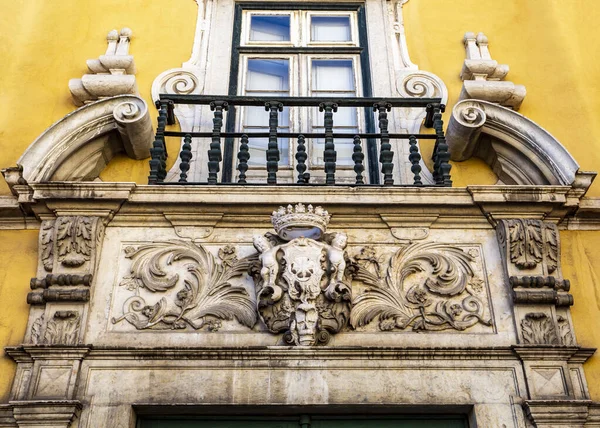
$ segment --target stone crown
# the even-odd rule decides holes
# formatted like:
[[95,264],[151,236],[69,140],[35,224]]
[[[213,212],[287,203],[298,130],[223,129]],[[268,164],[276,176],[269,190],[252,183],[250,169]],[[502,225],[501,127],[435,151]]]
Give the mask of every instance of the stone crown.
[[294,206],[281,207],[272,213],[271,220],[276,233],[283,239],[288,240],[302,236],[317,239],[325,232],[330,219],[330,214],[320,206],[314,207],[311,205],[306,206],[301,203],[299,203]]

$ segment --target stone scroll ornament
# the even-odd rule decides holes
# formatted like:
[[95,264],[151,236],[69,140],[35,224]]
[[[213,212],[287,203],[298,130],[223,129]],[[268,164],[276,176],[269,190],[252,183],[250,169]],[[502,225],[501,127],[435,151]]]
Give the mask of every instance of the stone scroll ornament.
[[466,252],[462,249],[451,245],[435,243],[420,243],[408,246],[398,251],[391,257],[385,278],[375,275],[365,262],[364,258],[356,258],[351,267],[354,279],[363,282],[368,288],[354,300],[350,323],[352,327],[358,328],[378,319],[380,330],[407,329],[433,331],[451,329],[462,331],[479,323],[489,327],[493,324],[486,309],[483,280],[476,275],[472,266],[476,255],[476,249]]
[[[219,252],[219,261],[201,246],[181,240],[155,242],[135,247],[131,246],[125,248],[126,257],[133,260],[130,274],[124,277],[120,284],[135,294],[124,302],[123,316],[111,319],[113,324],[126,321],[140,330],[149,329],[185,329],[189,327],[197,330],[205,327],[210,331],[217,331],[221,326],[221,321],[234,319],[251,329],[257,321],[254,296],[243,287],[233,285],[231,280],[248,272],[250,266],[256,259],[256,255],[238,260],[234,247],[227,246]],[[157,296],[152,302],[148,302],[139,292],[143,289]],[[174,265],[184,266],[177,272],[183,272],[183,277],[180,282],[180,274],[169,268]],[[177,293],[166,293],[179,287]]]
[[257,291],[257,306],[260,317],[271,333],[283,333],[283,339],[285,343],[303,346],[326,344],[329,340],[331,335],[340,331],[348,324],[351,309],[351,285],[346,279],[347,255],[345,251],[347,236],[343,233],[324,234],[331,215],[322,208],[298,204],[294,206],[281,207],[272,214],[272,222],[277,235],[269,233],[263,236],[259,235],[254,237],[254,245],[260,254],[258,263],[253,272]]

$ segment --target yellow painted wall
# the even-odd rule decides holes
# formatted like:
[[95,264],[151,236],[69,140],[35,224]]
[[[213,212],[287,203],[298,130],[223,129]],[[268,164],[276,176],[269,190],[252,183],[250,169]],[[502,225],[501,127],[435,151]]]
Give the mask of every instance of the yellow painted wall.
[[0,345],[1,349],[0,354],[0,403],[6,403],[13,379],[16,366],[12,360],[4,354],[4,346],[15,346],[21,344],[24,336],[29,312],[29,306],[26,302],[27,293],[31,291],[29,287],[30,277],[35,276],[37,259],[37,244],[38,230],[26,230],[6,231],[0,231],[0,279]]
[[[600,347],[600,332],[598,328],[600,321],[600,250],[600,231],[561,231],[563,275],[571,281],[571,292],[574,297],[574,305],[571,311],[578,343],[582,346],[593,348]],[[600,356],[597,352],[584,366],[589,389],[592,397],[596,401],[600,400]]]
[[[96,58],[106,51],[106,34],[112,29],[120,29],[126,26],[134,30],[130,51],[134,56],[138,71],[137,81],[140,94],[151,105],[150,91],[152,82],[157,75],[170,68],[178,67],[190,57],[197,13],[197,3],[193,0],[150,1],[146,0],[61,0],[57,1],[37,0],[0,0],[0,61],[2,65],[0,91],[0,145],[0,168],[13,166],[29,144],[50,125],[75,109],[68,88],[68,79],[81,77],[87,71],[86,59]],[[104,175],[104,179],[147,183],[148,160],[134,161],[123,156],[115,158]],[[8,189],[4,181],[0,179],[0,194],[8,194]],[[150,115],[155,116],[156,110],[151,106]]]
[[[600,0],[410,0],[404,7],[405,24],[411,60],[423,70],[432,72],[440,77],[449,88],[449,110],[457,101],[462,85],[459,75],[465,55],[462,39],[466,31],[483,32],[488,36],[492,58],[511,67],[507,80],[526,86],[527,94],[520,112],[550,132],[565,146],[584,170],[598,170],[600,165],[600,66],[600,39],[597,35],[597,24],[600,20]],[[455,187],[470,184],[488,184],[492,177],[488,175],[480,176],[476,164],[455,162],[452,171]],[[592,186],[589,195],[600,196],[600,180]]]

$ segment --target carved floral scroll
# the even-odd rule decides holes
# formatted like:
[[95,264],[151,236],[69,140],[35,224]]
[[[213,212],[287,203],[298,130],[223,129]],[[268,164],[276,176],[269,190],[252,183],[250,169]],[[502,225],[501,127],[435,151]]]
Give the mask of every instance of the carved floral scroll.
[[491,327],[492,323],[484,292],[483,279],[476,273],[472,265],[478,250],[472,249],[473,256],[459,247],[436,243],[422,243],[409,246],[398,251],[391,257],[386,275],[383,279],[365,267],[364,256],[353,263],[354,279],[361,281],[368,286],[354,301],[350,322],[353,327],[361,327],[378,318],[380,330],[407,329],[433,331],[451,329],[462,331],[477,324]]
[[[221,253],[221,262],[201,246],[181,240],[173,240],[125,247],[126,258],[133,260],[129,274],[118,284],[126,289],[132,294],[124,303],[122,316],[112,319],[113,324],[126,321],[139,330],[150,329],[185,329],[189,327],[197,330],[205,327],[210,331],[216,331],[221,327],[221,320],[236,320],[241,324],[250,328],[256,323],[257,318],[254,298],[245,288],[232,284],[231,279],[247,272],[255,257],[250,257],[238,260],[233,249],[229,247]],[[168,268],[175,264],[183,266],[184,277]],[[142,296],[142,289],[151,295],[152,299]]]

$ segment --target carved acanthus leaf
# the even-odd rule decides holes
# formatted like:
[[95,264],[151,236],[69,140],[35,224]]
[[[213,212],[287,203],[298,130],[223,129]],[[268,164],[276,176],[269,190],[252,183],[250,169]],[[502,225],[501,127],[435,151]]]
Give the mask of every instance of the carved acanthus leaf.
[[74,311],[56,311],[52,319],[47,323],[44,338],[44,343],[51,345],[57,344],[66,345],[77,345],[80,326],[80,316],[78,312]]
[[61,262],[64,266],[75,267],[81,266],[87,261],[89,261],[92,250],[92,230],[93,226],[91,218],[82,216],[77,216],[73,217],[58,217],[56,225],[56,242],[58,257]]
[[559,340],[552,320],[549,316],[543,313],[527,313],[521,323],[523,339],[525,344],[558,344]]
[[547,265],[548,273],[550,274],[554,273],[557,269],[558,265],[558,233],[554,225],[546,225],[546,243],[545,247],[546,251]]
[[[411,326],[416,330],[439,330],[450,329],[463,330],[478,323],[491,326],[491,319],[485,317],[485,305],[475,294],[470,284],[475,277],[471,264],[472,257],[459,248],[437,243],[421,243],[406,247],[392,256],[385,281],[375,281],[374,276],[358,263],[354,265],[354,279],[364,281],[369,287],[354,300],[350,322],[353,327],[363,326],[378,318],[380,330],[403,329]],[[409,277],[419,274],[415,285],[409,285]]]
[[43,314],[32,324],[31,335],[32,343],[35,345],[39,344],[41,339],[41,333],[44,320],[44,316]]
[[576,346],[576,342],[568,319],[566,317],[558,315],[557,318],[559,332],[561,340],[563,345],[570,346]]
[[47,272],[51,272],[53,268],[54,254],[54,220],[47,220],[42,223],[40,233],[41,255],[42,263],[44,268]]
[[518,219],[508,221],[510,244],[511,261],[520,268],[527,269],[534,268],[537,264],[542,261],[542,254],[543,246],[541,222],[534,220],[524,220]]
[[[135,296],[129,298],[124,304],[124,315],[111,321],[115,323],[126,320],[138,329],[163,328],[183,329],[189,326],[197,330],[206,325],[214,331],[217,325],[210,317],[228,320],[235,319],[242,324],[251,328],[256,322],[255,301],[243,287],[233,286],[230,280],[247,272],[250,266],[256,260],[255,256],[247,257],[240,260],[227,259],[230,263],[219,264],[214,256],[202,247],[185,241],[176,241],[158,242],[125,249],[126,257],[133,259],[130,275],[126,276],[120,284],[135,292]],[[185,269],[182,287],[176,294],[171,293],[169,298],[163,297],[154,304],[148,304],[139,289],[163,293],[173,289],[180,281],[180,275],[171,268],[177,262],[181,263]]]

